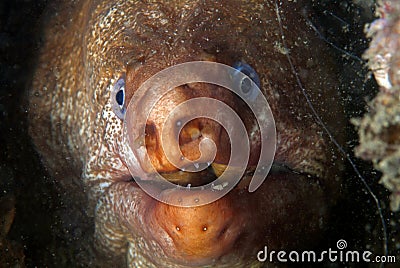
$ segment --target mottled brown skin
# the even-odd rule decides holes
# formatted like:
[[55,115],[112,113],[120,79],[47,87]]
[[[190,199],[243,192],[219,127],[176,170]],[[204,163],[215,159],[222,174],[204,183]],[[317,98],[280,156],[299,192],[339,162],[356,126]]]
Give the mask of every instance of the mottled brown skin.
[[[340,135],[343,118],[338,103],[337,86],[327,48],[307,27],[303,16],[305,3],[265,1],[159,1],[153,4],[142,1],[81,1],[57,3],[50,9],[44,30],[44,42],[30,94],[30,133],[51,174],[70,192],[77,205],[85,206],[88,217],[94,216],[96,249],[102,254],[126,263],[131,267],[185,267],[192,266],[245,267],[258,264],[255,254],[266,245],[272,249],[308,249],[317,243],[329,218],[329,209],[336,198],[340,175],[341,161],[320,126],[315,122],[287,58],[288,52],[303,85],[317,105],[317,111],[325,122]],[[236,188],[223,198],[204,207],[186,208],[173,207],[157,201],[145,194],[131,179],[124,157],[125,152],[122,142],[122,121],[112,112],[110,95],[114,82],[125,73],[126,79],[127,103],[143,82],[157,72],[169,66],[193,60],[210,60],[230,65],[239,60],[245,61],[257,71],[261,80],[261,89],[270,104],[276,122],[277,134],[277,147],[275,163],[283,163],[295,171],[273,169],[256,193],[248,193],[247,188],[249,178],[245,176]],[[162,117],[177,104],[194,96],[206,96],[223,100],[237,109],[249,130],[254,129],[254,121],[239,99],[228,92],[215,94],[219,89],[212,85],[192,84],[186,86],[190,91],[180,87],[160,101],[148,123],[147,144],[153,164],[161,172],[166,172],[171,180],[180,181],[181,176],[164,158],[157,144]],[[225,164],[229,156],[227,140],[220,127],[210,121],[199,119],[184,129],[180,137],[182,149],[188,158],[195,159],[198,153],[197,145],[204,136],[214,138],[218,149],[216,164]],[[255,164],[259,149],[259,136],[255,133],[249,170]],[[168,198],[186,198],[185,194],[172,191],[162,192]],[[204,198],[214,192],[189,192],[191,198]],[[282,44],[281,25],[287,48]]]

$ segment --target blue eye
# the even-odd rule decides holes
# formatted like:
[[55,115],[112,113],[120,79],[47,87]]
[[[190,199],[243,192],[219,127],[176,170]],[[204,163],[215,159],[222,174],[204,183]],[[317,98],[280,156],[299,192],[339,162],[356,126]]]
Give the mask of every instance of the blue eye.
[[125,102],[125,76],[123,76],[116,82],[113,88],[113,91],[111,95],[112,101],[112,107],[113,111],[120,119],[124,119],[125,111],[126,111]]
[[254,101],[260,92],[260,90],[254,87],[253,86],[253,85],[249,79],[250,78],[259,89],[260,87],[260,80],[258,75],[256,71],[249,65],[241,61],[239,61],[234,63],[232,67],[246,75],[248,76],[240,79],[242,80],[237,82],[240,83],[241,96],[242,95],[247,99],[253,101]]
[[122,88],[117,92],[116,97],[116,99],[117,103],[121,106],[123,106],[124,102],[124,88]]

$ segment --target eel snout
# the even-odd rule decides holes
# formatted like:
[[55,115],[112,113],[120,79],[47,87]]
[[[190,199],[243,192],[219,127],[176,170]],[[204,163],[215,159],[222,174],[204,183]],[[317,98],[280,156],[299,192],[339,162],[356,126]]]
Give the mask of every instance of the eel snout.
[[[207,83],[192,83],[179,86],[165,94],[153,107],[145,121],[145,135],[138,144],[145,145],[148,158],[144,157],[139,153],[137,154],[141,167],[145,173],[149,174],[155,171],[161,174],[168,180],[177,184],[185,186],[189,184],[196,186],[207,184],[221,175],[235,155],[231,155],[231,139],[243,140],[246,134],[233,129],[226,129],[224,125],[229,118],[222,118],[224,113],[218,105],[222,103],[230,107],[235,112],[251,140],[249,146],[250,152],[247,164],[249,169],[257,164],[260,150],[260,140],[257,122],[250,110],[242,100],[231,91],[222,87]],[[184,105],[188,101],[192,101],[197,99],[210,100],[205,106],[200,107],[200,112],[206,109],[210,117],[199,115],[192,105]],[[127,113],[134,113],[138,111],[128,109]],[[134,128],[138,127],[137,123],[132,126]],[[134,131],[128,131],[128,135]]]

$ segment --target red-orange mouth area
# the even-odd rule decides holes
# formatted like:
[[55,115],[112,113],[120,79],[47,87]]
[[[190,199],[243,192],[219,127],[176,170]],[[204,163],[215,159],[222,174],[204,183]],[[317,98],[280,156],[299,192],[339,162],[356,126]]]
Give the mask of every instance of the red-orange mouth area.
[[[319,180],[291,169],[287,165],[275,163],[272,168],[270,173],[260,189],[253,193],[249,193],[240,183],[227,195],[209,204],[198,207],[179,207],[166,204],[148,197],[140,199],[141,204],[147,208],[144,220],[146,232],[160,245],[166,256],[175,262],[186,265],[207,265],[214,262],[220,263],[232,259],[255,258],[254,251],[266,244],[270,246],[295,247],[299,241],[314,239],[314,234],[304,238],[304,232],[314,233],[315,224],[318,220],[322,210],[314,204],[323,200]],[[160,193],[171,198],[203,198],[216,193],[210,190],[200,191],[176,191],[169,189]],[[248,182],[248,174],[241,179]],[[287,226],[297,226],[289,230]],[[150,181],[141,181],[145,183],[154,183]]]

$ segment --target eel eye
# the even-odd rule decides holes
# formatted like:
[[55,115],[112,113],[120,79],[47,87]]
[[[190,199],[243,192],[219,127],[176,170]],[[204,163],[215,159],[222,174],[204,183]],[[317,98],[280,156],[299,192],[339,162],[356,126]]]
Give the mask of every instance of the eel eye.
[[119,78],[117,82],[115,84],[111,95],[112,99],[112,107],[113,111],[117,116],[118,118],[123,119],[124,119],[125,114],[126,110],[125,101],[125,76]]
[[241,61],[237,61],[239,62],[234,63],[232,67],[246,75],[248,77],[244,77],[240,79],[242,80],[237,82],[240,83],[241,94],[242,93],[244,97],[252,101],[254,101],[260,92],[261,91],[254,87],[251,81],[252,80],[257,87],[260,88],[260,80],[258,75],[256,71],[249,65]]

